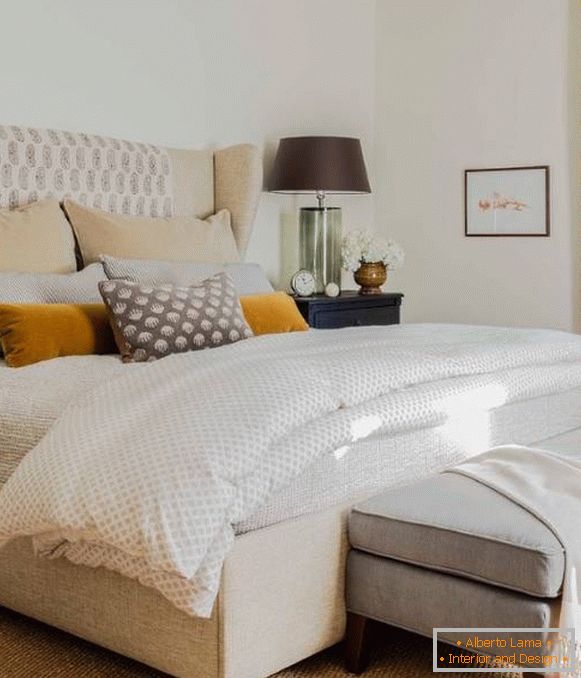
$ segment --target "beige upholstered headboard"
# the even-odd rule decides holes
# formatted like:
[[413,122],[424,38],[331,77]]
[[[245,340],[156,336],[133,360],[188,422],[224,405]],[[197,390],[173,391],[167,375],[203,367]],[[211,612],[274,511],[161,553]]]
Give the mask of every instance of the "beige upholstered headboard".
[[233,232],[242,258],[248,244],[262,187],[262,162],[258,149],[248,143],[217,150],[187,150],[167,149],[149,144],[65,131],[0,125],[0,207],[12,207],[52,196],[61,200],[68,197],[88,205],[115,212],[156,216],[176,214],[204,217],[226,207],[231,212]]
[[226,207],[231,213],[233,231],[241,256],[244,255],[251,233],[262,186],[262,161],[258,148],[249,144],[242,144],[213,151],[209,150],[199,151],[168,149],[173,169],[174,202],[176,214],[204,217]]

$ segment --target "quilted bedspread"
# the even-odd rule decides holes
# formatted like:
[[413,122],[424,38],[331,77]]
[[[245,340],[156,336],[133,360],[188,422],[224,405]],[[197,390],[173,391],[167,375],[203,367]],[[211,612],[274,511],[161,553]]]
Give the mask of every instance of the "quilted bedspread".
[[[233,525],[251,516],[275,491],[291,481],[316,458],[358,440],[420,423],[432,404],[425,396],[425,384],[442,382],[441,396],[453,394],[459,382],[471,375],[493,375],[500,390],[507,375],[518,373],[532,385],[538,372],[551,382],[551,365],[562,389],[581,385],[581,337],[554,331],[437,325],[410,325],[390,328],[373,327],[257,337],[222,348],[172,356],[106,381],[73,401],[35,448],[26,455],[0,492],[0,545],[20,535],[32,535],[38,555],[49,557],[65,556],[73,562],[95,567],[104,566],[155,588],[186,613],[209,617],[218,589],[222,564],[234,538]],[[394,408],[393,393],[406,393],[402,406]]]

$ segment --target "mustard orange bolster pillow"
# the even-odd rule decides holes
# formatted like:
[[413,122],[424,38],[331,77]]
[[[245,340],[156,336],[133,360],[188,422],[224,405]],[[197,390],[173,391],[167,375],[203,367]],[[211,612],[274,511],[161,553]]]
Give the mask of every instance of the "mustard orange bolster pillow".
[[242,309],[245,317],[255,335],[274,333],[282,333],[296,331],[306,331],[309,327],[291,296],[283,292],[244,296],[240,298]]
[[0,304],[0,342],[7,365],[11,367],[19,367],[62,356],[117,353],[117,349],[109,322],[105,304]]

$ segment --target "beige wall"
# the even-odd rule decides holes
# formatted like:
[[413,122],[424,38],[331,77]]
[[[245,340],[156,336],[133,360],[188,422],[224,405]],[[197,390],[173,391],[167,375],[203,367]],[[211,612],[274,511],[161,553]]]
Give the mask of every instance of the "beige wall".
[[[577,229],[571,226],[571,109],[568,103],[568,0],[379,0],[377,4],[376,43],[377,48],[376,149],[376,227],[400,241],[407,253],[406,268],[392,276],[391,288],[404,291],[406,321],[450,321],[571,328],[579,303],[576,294]],[[525,164],[550,164],[552,175],[552,234],[550,238],[465,238],[463,234],[463,169]]]
[[[331,133],[361,135],[371,156],[374,85],[373,0],[50,0],[28,0],[3,4],[0,50],[0,118],[2,122],[94,132],[184,147],[213,146],[249,141],[266,146],[283,134]],[[264,194],[247,259],[261,262],[274,280],[279,277],[281,254],[280,220],[294,214],[295,203],[289,198]],[[372,223],[372,198],[344,199],[347,223]]]

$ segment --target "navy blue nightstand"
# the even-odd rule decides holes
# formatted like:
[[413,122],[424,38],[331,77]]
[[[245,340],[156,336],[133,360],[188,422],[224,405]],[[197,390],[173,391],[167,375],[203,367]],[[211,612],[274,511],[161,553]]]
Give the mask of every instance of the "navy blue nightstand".
[[361,295],[356,291],[344,291],[337,297],[333,298],[322,295],[315,295],[311,297],[293,297],[302,315],[311,327],[322,329],[328,329],[355,326],[400,324],[400,310],[403,294],[399,293],[385,293],[374,295]]

